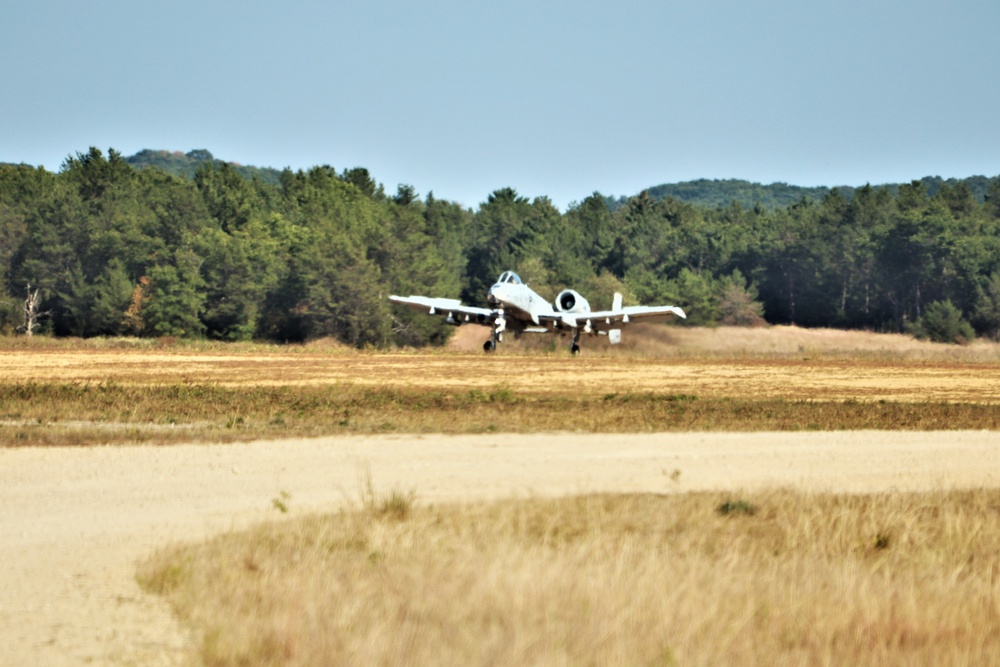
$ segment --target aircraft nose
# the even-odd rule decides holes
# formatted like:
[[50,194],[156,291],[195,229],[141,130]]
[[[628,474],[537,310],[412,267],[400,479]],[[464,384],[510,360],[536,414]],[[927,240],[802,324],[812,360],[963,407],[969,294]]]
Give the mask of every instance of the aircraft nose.
[[490,289],[487,295],[487,301],[492,307],[496,307],[503,303],[507,295],[507,286],[499,283],[493,285]]

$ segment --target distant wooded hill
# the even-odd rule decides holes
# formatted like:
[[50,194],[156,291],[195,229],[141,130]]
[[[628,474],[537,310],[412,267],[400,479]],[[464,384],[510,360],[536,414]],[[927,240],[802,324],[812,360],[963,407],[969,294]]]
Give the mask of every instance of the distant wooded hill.
[[[728,206],[735,201],[745,208],[781,209],[805,199],[815,202],[820,201],[833,189],[837,189],[848,200],[852,199],[857,188],[853,186],[815,187],[802,187],[779,182],[766,185],[737,179],[716,180],[699,179],[692,181],[654,186],[647,189],[650,197],[657,200],[672,199],[711,208],[720,208]],[[961,179],[944,179],[938,176],[926,176],[918,180],[924,185],[929,196],[933,197],[945,186],[954,187],[960,184],[966,184],[980,203],[984,201],[994,178],[977,176]],[[630,197],[608,198],[607,205],[613,210],[623,206]],[[882,184],[874,187],[886,187],[894,197],[898,194],[901,184]]]
[[[648,195],[655,200],[672,199],[713,209],[727,207],[734,201],[746,208],[760,207],[769,210],[781,209],[804,199],[816,202],[822,200],[833,188],[824,186],[814,187],[802,187],[779,182],[766,185],[739,179],[699,179],[678,183],[657,185],[647,189]],[[198,149],[187,152],[145,149],[124,160],[137,169],[156,167],[170,174],[192,179],[198,167],[206,162],[216,165],[223,163],[208,150]],[[984,201],[993,179],[981,175],[962,179],[943,179],[937,175],[918,179],[932,198],[945,186],[953,187],[961,183],[966,184],[980,203]],[[257,178],[266,183],[275,185],[279,183],[281,170],[269,167],[244,166],[234,162],[228,162],[236,171],[247,179]],[[606,204],[613,211],[625,205],[631,196],[607,197]],[[853,198],[856,186],[835,186],[848,201]],[[885,184],[877,187],[886,187],[893,196],[897,195],[901,184]]]
[[[224,162],[215,158],[209,150],[203,149],[192,150],[186,153],[175,151],[144,149],[124,160],[136,169],[155,167],[173,175],[193,179],[197,168],[206,163],[218,165]],[[263,182],[275,185],[279,183],[280,170],[267,167],[244,166],[233,162],[228,163],[241,175],[248,179],[258,178]]]

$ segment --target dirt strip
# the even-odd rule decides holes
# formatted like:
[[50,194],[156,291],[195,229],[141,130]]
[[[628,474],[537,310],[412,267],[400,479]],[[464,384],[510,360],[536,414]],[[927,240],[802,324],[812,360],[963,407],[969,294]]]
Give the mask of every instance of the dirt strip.
[[[711,489],[739,491],[771,486],[788,486],[817,491],[883,492],[1000,485],[1000,432],[844,432],[806,433],[619,435],[566,434],[328,438],[218,446],[0,449],[0,665],[181,665],[193,642],[158,599],[142,594],[134,580],[136,563],[158,547],[176,541],[193,540],[259,520],[276,519],[335,507],[359,498],[364,478],[369,475],[377,491],[414,490],[420,503],[603,491],[674,492]],[[279,513],[272,501],[285,495],[289,514]]]

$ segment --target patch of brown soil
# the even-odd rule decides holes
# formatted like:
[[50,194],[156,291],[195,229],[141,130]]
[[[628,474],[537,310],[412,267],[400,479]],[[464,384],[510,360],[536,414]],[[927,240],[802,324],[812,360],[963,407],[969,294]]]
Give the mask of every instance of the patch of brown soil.
[[[797,358],[843,356],[902,361],[930,360],[964,362],[1000,362],[1000,344],[984,339],[965,346],[941,344],[916,339],[908,335],[832,329],[807,329],[793,326],[743,327],[688,327],[671,325],[638,323],[624,328],[621,346],[611,346],[605,337],[584,336],[581,341],[585,356],[601,356],[657,358],[700,357],[725,358],[741,357],[760,358]],[[518,341],[509,336],[500,348],[523,353],[541,350],[568,350],[570,338],[546,335],[524,335]],[[448,349],[456,352],[481,353],[483,343],[489,336],[489,329],[481,326],[464,326],[458,328],[448,343]]]

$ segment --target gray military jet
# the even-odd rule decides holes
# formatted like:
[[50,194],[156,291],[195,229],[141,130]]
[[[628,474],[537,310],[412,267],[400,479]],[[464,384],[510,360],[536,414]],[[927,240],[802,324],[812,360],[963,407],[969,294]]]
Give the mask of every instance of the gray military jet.
[[596,335],[607,335],[611,344],[618,344],[621,340],[621,326],[637,320],[661,321],[674,317],[686,318],[685,312],[677,306],[634,306],[622,307],[622,295],[615,292],[612,309],[603,311],[592,311],[586,299],[576,291],[567,288],[558,294],[554,303],[550,303],[530,288],[513,271],[504,271],[489,291],[487,297],[489,308],[466,306],[456,299],[415,296],[406,297],[390,296],[392,302],[429,313],[445,316],[449,324],[458,325],[469,323],[492,327],[492,334],[483,346],[485,352],[493,352],[509,330],[516,338],[524,333],[568,333],[572,335],[571,352],[578,355],[580,349],[579,341],[581,334]]

